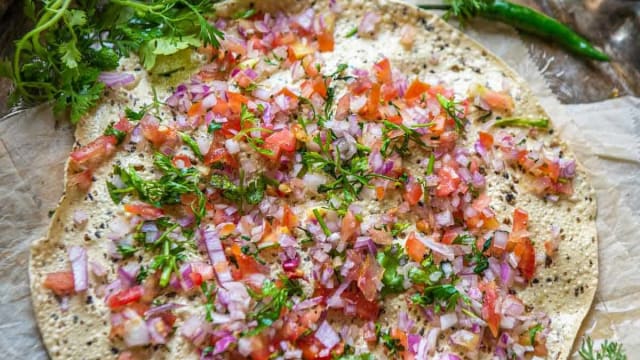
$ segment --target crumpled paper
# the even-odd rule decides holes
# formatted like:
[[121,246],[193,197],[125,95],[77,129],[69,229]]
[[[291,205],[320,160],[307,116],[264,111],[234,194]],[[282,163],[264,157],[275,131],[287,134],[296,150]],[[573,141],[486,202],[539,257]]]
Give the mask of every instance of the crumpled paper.
[[[640,220],[640,193],[636,191],[640,186],[640,99],[628,97],[590,104],[572,105],[561,105],[547,87],[544,77],[530,58],[524,45],[512,29],[484,22],[475,22],[464,31],[501,57],[527,81],[563,136],[589,171],[597,193],[600,254],[600,282],[594,305],[585,323],[584,330],[596,340],[609,339],[622,342],[630,356],[640,353],[640,338],[636,335],[640,324],[640,274],[637,270],[640,259],[640,241],[637,237]],[[0,352],[3,358],[32,359],[47,359],[31,310],[27,269],[30,242],[44,236],[49,220],[48,213],[55,208],[63,189],[62,183],[64,163],[73,143],[73,128],[65,122],[56,122],[48,108],[40,107],[0,120],[0,327],[4,335],[0,338]]]

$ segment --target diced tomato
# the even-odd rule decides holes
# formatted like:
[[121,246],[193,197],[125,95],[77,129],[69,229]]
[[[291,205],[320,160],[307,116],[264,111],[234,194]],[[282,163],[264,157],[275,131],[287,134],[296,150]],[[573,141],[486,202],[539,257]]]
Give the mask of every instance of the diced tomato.
[[377,79],[381,84],[390,84],[392,81],[392,75],[390,63],[388,58],[385,58],[380,61],[374,64],[373,69]]
[[324,31],[319,34],[318,34],[317,38],[319,51],[322,52],[330,52],[334,50],[334,46],[335,44],[333,31],[331,31],[327,29],[324,30]]
[[298,219],[291,209],[287,204],[285,204],[283,210],[283,214],[281,224],[290,230],[294,229],[298,224]]
[[75,186],[82,190],[86,191],[90,188],[93,181],[93,169],[89,168],[77,173],[70,176],[69,181],[70,185]]
[[190,108],[188,109],[187,114],[189,117],[193,117],[200,116],[204,114],[204,110],[202,104],[202,102],[197,102],[192,104]]
[[487,104],[491,109],[508,113],[512,112],[514,108],[514,103],[512,97],[508,94],[501,92],[487,90],[480,96]]
[[430,89],[430,85],[422,82],[416,79],[415,78],[409,86],[404,96],[405,100],[410,104],[417,100]]
[[140,122],[140,127],[141,127],[143,136],[149,141],[156,147],[159,147],[164,144],[171,147],[175,145],[179,142],[179,138],[176,130],[170,127],[162,125],[159,125],[158,121],[153,118],[149,116],[145,116]]
[[249,275],[257,273],[262,273],[264,269],[254,258],[243,253],[241,247],[237,244],[231,245],[231,252],[236,261],[237,266],[239,271],[239,275],[243,278]]
[[424,257],[427,252],[426,246],[416,237],[415,232],[412,232],[407,239],[405,246],[408,255],[410,259],[416,262],[422,261]]
[[134,127],[132,123],[128,121],[129,120],[125,117],[121,117],[119,121],[115,124],[114,124],[113,128],[117,130],[128,134],[133,128]]
[[444,197],[449,195],[458,189],[461,180],[459,176],[454,169],[448,166],[445,166],[437,171],[438,179],[438,183],[436,189],[436,195],[440,197]]
[[381,84],[376,83],[371,86],[371,89],[366,104],[360,111],[361,115],[365,117],[366,120],[375,120],[379,118],[379,110],[381,94]]
[[487,323],[489,328],[494,337],[498,336],[500,324],[500,315],[495,309],[498,296],[496,292],[496,286],[494,282],[492,282],[483,286],[484,294],[482,313],[483,318]]
[[270,359],[271,353],[269,349],[269,345],[268,340],[264,335],[258,335],[251,338],[251,351],[250,356],[251,360],[266,360]]
[[136,302],[141,299],[144,293],[144,288],[139,285],[126,289],[122,290],[116,293],[111,295],[107,300],[107,305],[112,309],[119,308],[128,304]]
[[74,279],[73,274],[70,270],[66,272],[56,272],[47,274],[43,283],[44,287],[53,291],[56,295],[61,296],[65,296],[70,295],[74,293]]
[[326,98],[327,94],[327,84],[323,78],[321,77],[316,77],[313,81],[312,85],[314,92],[318,94],[324,98]]
[[265,150],[270,150],[273,154],[266,156],[274,161],[278,160],[280,156],[283,151],[290,153],[295,151],[296,145],[296,140],[295,136],[291,131],[287,129],[282,130],[278,131],[271,134],[266,138],[263,146]]
[[514,249],[514,254],[519,257],[518,268],[525,279],[529,281],[534,277],[536,269],[535,249],[529,238],[522,238],[516,245]]
[[391,84],[384,84],[381,89],[382,95],[382,99],[386,102],[388,102],[398,97],[398,89],[394,86]]
[[375,190],[376,192],[376,197],[379,201],[384,199],[385,193],[385,187],[381,186],[376,186]]
[[179,155],[175,155],[172,160],[173,165],[178,168],[181,169],[186,169],[191,167],[192,165],[191,160],[187,155],[181,154]]
[[515,233],[522,232],[527,230],[528,222],[528,213],[520,208],[516,208],[514,211],[513,218],[513,223],[512,232]]
[[372,301],[368,301],[361,292],[353,289],[349,289],[342,293],[341,297],[347,301],[355,305],[356,316],[361,319],[366,320],[376,320],[380,311],[378,303],[374,300]]
[[305,56],[314,54],[315,50],[309,45],[301,42],[297,42],[289,46],[289,55],[293,57],[294,59],[299,60],[305,57]]
[[359,223],[354,214],[350,210],[349,209],[342,220],[341,230],[340,234],[343,241],[352,241],[359,228]]
[[192,273],[196,273],[199,274],[203,281],[205,281],[210,280],[214,278],[213,266],[203,262],[195,262],[191,264],[191,267]]
[[289,109],[294,109],[298,107],[298,100],[299,102],[298,96],[294,93],[288,88],[287,87],[283,87],[278,94],[279,95],[283,95],[287,97],[288,99],[289,105]]
[[161,208],[157,208],[151,205],[145,203],[139,202],[134,203],[124,204],[124,210],[129,213],[140,216],[146,220],[154,220],[163,216],[165,212]]
[[400,355],[405,359],[407,359],[407,355],[411,352],[407,351],[405,351],[409,349],[408,344],[408,338],[407,333],[397,328],[392,328],[391,331],[390,336],[395,339],[397,339],[405,350],[400,352]]
[[479,131],[479,140],[482,145],[485,149],[489,150],[493,147],[494,140],[493,136],[489,133],[483,132],[484,131]]
[[115,151],[115,145],[118,143],[116,137],[112,135],[105,135],[99,137],[91,142],[71,152],[70,157],[72,163],[78,166],[82,166],[91,167],[101,162]]
[[248,98],[241,94],[229,91],[226,92],[226,93],[228,100],[228,105],[230,110],[235,114],[241,114],[242,104],[247,104],[249,100]]
[[230,38],[226,38],[220,43],[222,43],[222,47],[226,50],[242,56],[246,55],[247,51],[247,48],[240,43],[235,41]]
[[459,234],[459,231],[455,229],[450,229],[446,230],[442,238],[441,242],[444,244],[448,244],[448,245],[452,244],[455,239]]
[[295,35],[291,32],[281,33],[279,32],[275,34],[274,45],[277,46],[288,45],[293,43],[297,40],[296,39]]
[[411,176],[408,181],[405,185],[405,191],[403,195],[404,199],[406,200],[408,204],[412,206],[417,204],[422,199],[423,193],[422,186]]
[[331,359],[331,354],[324,356],[318,355],[325,349],[321,342],[312,335],[311,335],[300,338],[296,343],[297,347],[302,351],[302,358],[305,360],[327,360]]
[[237,161],[226,149],[226,148],[213,143],[212,143],[207,153],[204,157],[204,164],[207,165],[220,164],[234,169],[238,167]]

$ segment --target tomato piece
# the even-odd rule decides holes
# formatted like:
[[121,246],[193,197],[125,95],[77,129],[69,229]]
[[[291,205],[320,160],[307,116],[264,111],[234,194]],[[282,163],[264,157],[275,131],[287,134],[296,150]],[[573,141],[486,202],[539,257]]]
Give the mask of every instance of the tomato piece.
[[248,98],[243,95],[242,94],[228,91],[226,93],[228,100],[229,109],[235,114],[240,114],[241,112],[242,104],[247,104],[248,102]]
[[388,58],[384,58],[378,62],[373,65],[373,71],[378,81],[382,84],[390,84],[392,81],[392,74],[391,69],[390,62]]
[[327,360],[331,359],[331,355],[322,356],[318,355],[325,349],[324,345],[317,339],[313,335],[309,335],[301,338],[296,342],[297,347],[303,352],[302,358],[305,360]]
[[175,155],[172,160],[173,165],[178,168],[181,169],[186,169],[191,167],[192,165],[191,160],[187,155],[181,154],[179,155]]
[[74,293],[74,279],[73,274],[70,270],[65,272],[56,272],[47,274],[43,283],[44,287],[53,291],[56,295],[61,296],[65,296],[70,295]]
[[277,46],[288,45],[293,43],[297,40],[296,39],[295,35],[291,32],[288,32],[284,33],[276,33],[275,35],[274,44],[277,48]]
[[238,167],[237,161],[235,159],[226,149],[226,148],[212,143],[211,147],[204,157],[204,164],[209,166],[218,163],[224,166],[228,166],[234,169]]
[[270,353],[268,340],[264,335],[259,335],[251,338],[251,349],[250,358],[253,360],[268,360],[272,354]]
[[405,191],[403,195],[404,199],[412,206],[416,205],[422,198],[423,194],[423,190],[421,185],[412,177],[410,177],[408,182],[405,185]]
[[494,282],[492,282],[483,286],[484,294],[482,313],[482,318],[486,321],[489,328],[494,337],[498,337],[501,316],[495,309],[496,303],[498,296],[496,292],[496,286]]
[[437,171],[438,179],[438,183],[436,189],[436,195],[440,197],[444,197],[449,195],[458,189],[461,180],[459,176],[452,167],[445,166]]
[[348,210],[342,220],[341,230],[340,234],[342,239],[345,241],[352,241],[357,232],[359,228],[359,223],[355,216],[352,212]]
[[479,140],[482,145],[485,149],[489,150],[493,147],[494,140],[493,136],[489,133],[483,132],[484,131],[479,131]]
[[132,303],[136,302],[141,299],[144,293],[144,288],[139,285],[130,288],[122,290],[116,293],[111,295],[107,300],[107,305],[112,309],[118,308],[126,305]]
[[202,102],[196,102],[191,105],[187,112],[187,114],[190,118],[193,117],[200,116],[204,114],[204,110],[202,104]]
[[512,98],[509,94],[501,92],[487,90],[480,96],[487,104],[491,109],[508,113],[512,112],[514,108],[514,103]]
[[390,101],[398,97],[398,89],[394,86],[391,84],[384,84],[381,89],[382,93],[382,97],[384,101],[388,103]]
[[161,209],[145,203],[138,202],[134,203],[124,204],[124,210],[129,213],[140,216],[146,220],[154,220],[163,216],[164,216],[164,211]]
[[283,210],[283,214],[281,224],[290,230],[294,229],[298,224],[298,219],[291,209],[287,204],[285,204]]
[[418,262],[422,261],[427,252],[426,246],[416,237],[415,232],[412,232],[407,239],[405,246],[407,253],[411,260]]
[[140,120],[140,125],[142,132],[143,136],[155,146],[153,147],[159,147],[164,144],[165,144],[171,147],[175,145],[179,142],[179,138],[176,130],[170,127],[162,125],[163,126],[159,125],[158,121],[151,117],[147,116]]
[[257,273],[262,273],[263,268],[254,258],[243,253],[241,248],[237,243],[231,246],[231,251],[236,261],[237,266],[239,271],[239,275],[243,278],[249,275]]
[[407,102],[411,103],[417,100],[430,89],[430,85],[422,82],[416,79],[411,82],[411,83],[405,93],[404,97]]
[[103,135],[89,143],[71,152],[70,157],[71,161],[76,165],[80,166],[84,165],[90,167],[95,165],[103,160],[114,152],[117,141],[116,137],[112,135]]
[[314,91],[314,92],[318,94],[324,98],[326,98],[327,94],[327,84],[323,78],[321,77],[316,77],[313,81],[312,83],[312,87]]
[[287,152],[291,152],[295,151],[296,145],[296,140],[295,136],[289,129],[284,129],[273,133],[266,137],[263,145],[264,149],[269,150],[273,153],[270,155],[265,155],[269,158],[274,161],[279,159],[282,151]]
[[516,245],[514,249],[515,255],[519,257],[518,268],[526,280],[529,281],[534,277],[536,268],[535,253],[535,249],[530,239],[526,238],[522,238]]
[[408,337],[407,333],[397,328],[392,328],[390,334],[391,337],[398,340],[405,350],[404,351],[400,352],[400,356],[401,355],[406,359],[409,352],[405,351],[409,349],[408,344]]
[[379,118],[379,110],[381,94],[381,85],[375,82],[371,87],[366,105],[359,111],[363,117],[368,120],[374,120]]
[[322,52],[330,52],[334,50],[335,41],[334,40],[334,36],[333,32],[328,30],[329,29],[325,29],[324,31],[319,34],[318,34],[317,38],[319,51]]
[[528,222],[528,213],[520,208],[516,208],[514,211],[512,232],[515,233],[521,232],[527,230]]
[[210,265],[206,263],[200,262],[195,262],[190,265],[192,266],[191,267],[192,273],[196,273],[199,274],[203,281],[210,280],[214,278],[213,266]]
[[133,128],[134,127],[132,123],[128,121],[129,120],[125,117],[121,117],[119,121],[115,124],[114,124],[113,128],[117,130],[125,133],[129,133]]
[[355,305],[356,315],[359,318],[365,320],[377,320],[380,309],[378,304],[375,300],[371,301],[367,300],[361,292],[356,290],[349,289],[341,294],[341,297]]
[[93,181],[93,170],[89,168],[81,172],[71,175],[69,179],[69,183],[74,186],[76,186],[80,189],[85,191],[90,188]]

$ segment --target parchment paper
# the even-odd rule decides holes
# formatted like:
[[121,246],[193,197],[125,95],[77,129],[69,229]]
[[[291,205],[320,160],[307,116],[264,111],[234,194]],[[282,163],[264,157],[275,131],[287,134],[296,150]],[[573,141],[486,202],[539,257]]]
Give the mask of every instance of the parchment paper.
[[[640,353],[640,245],[638,226],[640,221],[640,174],[640,99],[628,97],[598,103],[578,105],[561,105],[549,90],[541,73],[530,58],[524,45],[510,28],[479,22],[465,29],[467,33],[500,56],[522,76],[526,79],[564,137],[570,144],[581,161],[589,170],[597,193],[600,254],[600,283],[596,300],[584,328],[596,341],[604,338],[622,341],[631,360]],[[56,122],[47,107],[40,107],[0,120],[0,331],[0,357],[18,359],[47,359],[32,314],[29,292],[27,268],[29,243],[44,235],[48,222],[48,212],[54,209],[63,190],[62,179],[64,162],[73,143],[72,128],[65,122]]]

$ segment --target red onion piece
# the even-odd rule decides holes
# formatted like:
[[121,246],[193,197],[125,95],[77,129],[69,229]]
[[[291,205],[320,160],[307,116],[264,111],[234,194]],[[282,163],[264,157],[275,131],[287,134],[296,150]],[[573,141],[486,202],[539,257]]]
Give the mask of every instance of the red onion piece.
[[126,309],[123,314],[126,320],[124,322],[124,330],[123,339],[128,348],[129,347],[147,345],[152,341],[145,321],[134,311],[130,309]]
[[418,234],[417,237],[424,245],[440,255],[446,258],[451,261],[454,260],[455,256],[453,249],[449,246],[441,243],[436,243],[431,237],[425,236]]
[[313,298],[307,299],[293,306],[293,310],[296,311],[308,309],[313,307],[321,303],[323,299],[323,297],[322,296],[318,296]]
[[442,330],[446,330],[456,325],[458,321],[458,319],[456,313],[446,313],[448,314],[443,314],[440,318],[440,327]]
[[339,335],[325,319],[318,328],[314,335],[314,337],[322,343],[327,349],[331,349],[341,341]]
[[376,30],[376,26],[381,18],[377,13],[373,12],[367,12],[363,17],[358,27],[358,35],[363,36],[367,36],[372,34]]
[[211,262],[214,267],[214,271],[221,286],[225,283],[233,280],[230,273],[227,259],[219,237],[216,230],[206,229],[202,231],[202,236]]
[[92,273],[96,276],[101,277],[106,275],[107,271],[107,270],[104,266],[99,263],[94,261],[90,261],[89,264],[91,268]]
[[68,250],[68,255],[71,263],[74,281],[74,288],[75,292],[79,292],[84,291],[88,288],[88,266],[87,251],[83,247],[77,246],[71,246]]
[[507,232],[498,230],[494,232],[493,246],[495,246],[495,247],[503,250],[506,249],[508,238],[508,234]]
[[233,344],[236,340],[236,338],[232,335],[228,335],[221,338],[216,341],[212,355],[216,355],[221,354],[227,350],[231,344]]
[[131,74],[122,72],[103,72],[99,75],[98,80],[102,82],[107,86],[113,88],[117,88],[133,83],[135,80],[135,76]]
[[178,308],[185,306],[184,305],[175,303],[167,303],[159,306],[152,307],[144,313],[144,317],[147,319]]

